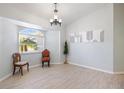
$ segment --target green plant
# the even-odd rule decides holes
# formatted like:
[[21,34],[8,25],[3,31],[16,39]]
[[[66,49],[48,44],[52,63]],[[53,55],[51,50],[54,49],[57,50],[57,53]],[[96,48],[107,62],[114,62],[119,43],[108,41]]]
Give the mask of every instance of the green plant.
[[67,56],[69,52],[68,49],[68,45],[67,41],[65,41],[64,50],[63,54],[65,55],[65,62],[63,63],[67,64]]
[[64,55],[68,55],[68,45],[67,41],[65,41],[64,50]]

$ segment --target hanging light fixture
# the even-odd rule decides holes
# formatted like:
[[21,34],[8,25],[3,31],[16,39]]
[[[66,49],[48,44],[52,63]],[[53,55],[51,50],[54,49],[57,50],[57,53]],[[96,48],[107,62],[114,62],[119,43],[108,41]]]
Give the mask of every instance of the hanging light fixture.
[[57,7],[57,3],[54,3],[55,7],[54,11],[54,15],[52,19],[50,19],[50,23],[52,27],[53,23],[55,25],[59,24],[61,27],[62,21],[62,19],[59,19],[57,14],[58,12]]

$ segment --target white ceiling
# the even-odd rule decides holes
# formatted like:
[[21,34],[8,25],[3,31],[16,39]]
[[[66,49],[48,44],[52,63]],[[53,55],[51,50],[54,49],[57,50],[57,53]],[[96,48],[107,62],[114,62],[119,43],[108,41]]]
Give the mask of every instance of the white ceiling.
[[[103,4],[96,3],[98,4],[94,3],[59,3],[58,6],[58,11],[59,9],[58,15],[59,13],[60,18],[62,18],[64,26],[65,25],[67,25],[80,18],[81,17],[85,16],[94,11],[100,8],[106,6],[104,5],[108,5],[106,4],[101,3]],[[18,4],[20,3],[16,4],[18,3],[12,4],[12,3],[10,4],[0,4],[1,5],[9,7],[12,7],[22,11],[36,15],[40,17],[42,17],[48,20],[49,22],[49,20],[53,15],[53,11],[54,7],[53,4],[45,3],[22,3]]]

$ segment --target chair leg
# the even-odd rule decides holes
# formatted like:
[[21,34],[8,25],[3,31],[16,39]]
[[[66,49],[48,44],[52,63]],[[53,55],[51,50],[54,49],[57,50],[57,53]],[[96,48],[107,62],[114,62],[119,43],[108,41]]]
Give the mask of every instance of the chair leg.
[[16,66],[14,66],[13,72],[13,76],[15,74]]
[[21,70],[19,67],[19,72],[20,74]]
[[50,61],[48,61],[48,67],[50,67]]
[[29,63],[27,63],[27,70],[29,73]]
[[21,75],[23,76],[23,67],[22,66],[20,67],[21,71]]
[[44,62],[42,62],[42,67],[44,67]]

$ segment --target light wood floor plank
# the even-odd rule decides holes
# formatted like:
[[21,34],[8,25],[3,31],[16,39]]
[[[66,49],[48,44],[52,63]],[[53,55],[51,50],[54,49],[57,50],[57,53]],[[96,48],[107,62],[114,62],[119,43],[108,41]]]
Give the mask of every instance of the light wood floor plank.
[[108,74],[106,73],[93,70],[84,68],[69,64],[61,64],[59,65],[51,65],[51,67],[50,68],[46,67],[42,68],[43,67],[38,67],[31,69],[30,68],[30,72],[24,71],[24,76],[22,76],[18,73],[17,73],[13,76],[12,76],[5,80],[1,82],[0,83],[0,88],[3,89],[3,88],[6,89],[85,89],[104,88],[102,89],[111,88],[124,88],[124,75],[118,75]]

